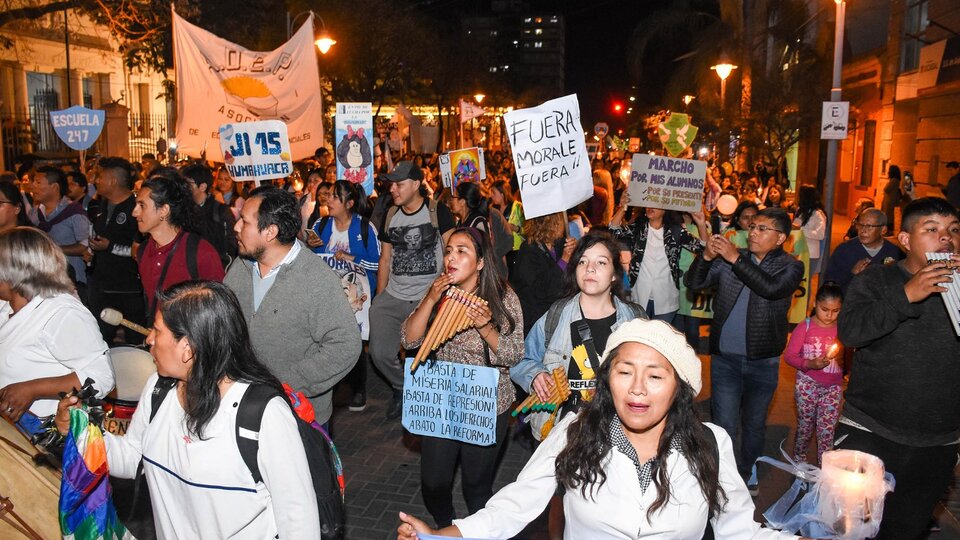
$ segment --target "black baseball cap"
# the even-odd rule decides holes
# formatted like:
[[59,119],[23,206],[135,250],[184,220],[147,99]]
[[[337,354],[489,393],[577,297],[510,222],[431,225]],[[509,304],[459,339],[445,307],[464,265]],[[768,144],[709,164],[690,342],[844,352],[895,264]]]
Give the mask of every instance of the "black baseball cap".
[[424,181],[423,171],[411,161],[408,160],[399,162],[390,173],[385,174],[383,177],[390,182],[397,182],[405,180],[415,180]]

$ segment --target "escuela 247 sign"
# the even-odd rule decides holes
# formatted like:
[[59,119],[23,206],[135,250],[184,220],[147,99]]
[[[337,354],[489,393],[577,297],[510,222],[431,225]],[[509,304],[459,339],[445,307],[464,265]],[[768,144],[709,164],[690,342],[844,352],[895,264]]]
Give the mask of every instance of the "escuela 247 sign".
[[58,137],[71,149],[80,151],[90,148],[95,142],[101,133],[105,122],[105,110],[95,110],[77,105],[63,110],[50,112],[50,120]]
[[586,148],[584,133],[580,121],[580,111],[576,95],[570,95],[548,101],[536,107],[511,111],[503,115],[511,148],[524,206],[524,214],[528,219],[566,210],[590,198],[593,194],[592,174]]
[[706,174],[706,162],[701,161],[646,154],[634,154],[628,190],[631,206],[637,206],[685,212],[696,212],[701,210]]

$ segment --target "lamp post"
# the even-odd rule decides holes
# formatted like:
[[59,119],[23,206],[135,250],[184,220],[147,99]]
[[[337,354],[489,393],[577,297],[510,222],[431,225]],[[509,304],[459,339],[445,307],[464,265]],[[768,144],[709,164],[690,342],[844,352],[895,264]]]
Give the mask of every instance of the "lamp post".
[[[721,124],[726,124],[725,105],[725,94],[726,80],[734,69],[739,67],[728,62],[725,57],[721,57],[720,63],[709,68],[715,71],[720,79],[721,83],[720,105],[721,117]],[[721,156],[725,161],[728,156],[729,142],[729,133],[722,129],[723,134],[726,140],[722,140],[721,148],[723,149]]]
[[[821,253],[820,272],[824,272],[829,261],[833,219],[837,170],[838,139],[830,139],[827,143],[827,149],[825,177],[825,205],[826,215],[824,248]],[[841,80],[845,14],[846,2],[842,0],[835,0],[836,8],[835,37],[832,81],[832,85],[830,98],[833,103],[841,100]]]
[[296,21],[302,16],[313,14],[320,24],[320,34],[319,38],[315,40],[315,44],[319,50],[324,55],[328,53],[331,47],[338,42],[331,37],[322,18],[314,12],[308,10],[291,17],[290,11],[286,13],[286,19],[287,41],[291,38]]

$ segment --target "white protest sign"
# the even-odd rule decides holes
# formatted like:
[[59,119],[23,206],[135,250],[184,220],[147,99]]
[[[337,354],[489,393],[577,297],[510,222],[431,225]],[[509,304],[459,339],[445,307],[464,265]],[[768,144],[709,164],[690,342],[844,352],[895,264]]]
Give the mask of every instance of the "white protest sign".
[[496,368],[440,361],[429,361],[411,374],[413,359],[407,357],[404,368],[402,424],[410,433],[456,440],[482,446],[496,445],[497,395],[499,372]]
[[675,158],[664,156],[644,154],[634,154],[632,159],[630,180],[627,188],[631,206],[637,206],[687,212],[696,212],[701,211],[707,164],[703,161]]
[[236,181],[259,181],[285,177],[292,174],[293,168],[286,124],[278,120],[225,124],[219,127],[220,147],[223,153],[225,165],[231,177]]
[[[329,253],[318,254],[340,277],[342,287],[352,310],[354,311],[362,340],[369,340],[369,312],[372,296],[371,287],[367,272],[362,266],[351,261],[335,259],[335,255]],[[336,251],[339,246],[328,246]],[[349,245],[343,251],[349,251]]]
[[529,219],[569,209],[593,196],[592,176],[582,127],[580,121],[580,111],[576,95],[569,95],[543,103],[538,107],[516,110],[503,114],[523,200],[525,217]]
[[848,121],[849,111],[849,102],[823,102],[821,129],[821,139],[830,140],[843,140],[847,138]]

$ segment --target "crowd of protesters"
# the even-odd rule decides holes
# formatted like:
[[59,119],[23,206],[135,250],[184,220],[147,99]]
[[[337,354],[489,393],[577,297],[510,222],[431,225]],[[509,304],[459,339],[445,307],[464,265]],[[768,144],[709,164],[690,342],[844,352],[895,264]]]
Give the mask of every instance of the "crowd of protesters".
[[[350,385],[350,411],[364,413],[370,366],[394,391],[382,421],[397,422],[404,412],[404,359],[423,342],[446,288],[456,285],[487,302],[468,311],[467,329],[443,344],[434,356],[441,360],[498,369],[496,443],[488,447],[424,435],[421,444],[421,495],[436,527],[402,513],[399,538],[427,534],[510,537],[550,505],[550,537],[595,531],[590,538],[701,537],[708,527],[720,538],[791,538],[752,521],[759,480],[751,469],[763,450],[769,407],[777,387],[781,360],[796,369],[797,430],[793,457],[816,464],[833,447],[865,450],[882,458],[898,484],[888,500],[879,538],[909,539],[921,535],[952,474],[960,438],[960,343],[938,297],[960,263],[960,223],[956,207],[945,199],[902,191],[899,170],[892,166],[882,208],[859,207],[849,237],[820,269],[829,241],[820,192],[810,184],[791,191],[782,171],[761,165],[738,173],[727,163],[709,163],[703,210],[687,214],[632,205],[626,189],[630,156],[594,160],[592,198],[567,211],[526,219],[511,156],[499,150],[486,153],[486,179],[444,187],[436,155],[375,155],[375,193],[338,178],[335,157],[322,147],[290,176],[259,187],[233,180],[225,168],[199,161],[166,166],[148,154],[137,164],[118,157],[93,158],[81,167],[30,166],[0,178],[0,413],[20,425],[53,412],[57,395],[91,378],[102,396],[114,386],[108,347],[143,343],[144,337],[98,320],[101,310],[110,307],[151,330],[147,341],[161,377],[175,381],[180,408],[151,411],[143,399],[126,437],[108,436],[108,459],[117,476],[133,476],[142,457],[160,535],[316,537],[314,513],[290,511],[310,486],[292,479],[306,462],[298,451],[285,461],[280,443],[263,445],[264,494],[248,477],[240,459],[219,460],[234,439],[230,409],[252,382],[278,388],[281,381],[306,394],[322,427],[336,438],[331,397],[336,384]],[[515,483],[494,494],[496,463],[516,402],[530,394],[545,400],[557,391],[551,372],[559,368],[576,391],[558,414],[534,413],[525,418],[538,449]],[[369,336],[362,336],[339,275],[316,253],[363,267],[370,293]],[[267,410],[273,425],[260,436],[289,444],[297,439],[291,413],[276,404]],[[699,422],[692,407],[702,383],[700,354],[709,354],[712,425]],[[823,271],[804,322],[792,325],[788,316],[798,290]],[[451,499],[458,461],[470,516],[457,520]],[[710,294],[713,310],[707,322],[685,304],[695,294]],[[203,457],[191,464],[180,443],[158,441],[169,431]],[[201,491],[166,474],[226,489]],[[952,253],[952,260],[928,264],[928,252]],[[784,247],[802,239],[803,261]],[[583,344],[589,362],[579,363],[570,352]],[[693,510],[674,516],[676,503]],[[153,376],[143,395],[159,384]]]

